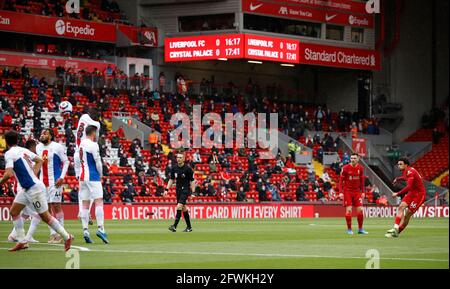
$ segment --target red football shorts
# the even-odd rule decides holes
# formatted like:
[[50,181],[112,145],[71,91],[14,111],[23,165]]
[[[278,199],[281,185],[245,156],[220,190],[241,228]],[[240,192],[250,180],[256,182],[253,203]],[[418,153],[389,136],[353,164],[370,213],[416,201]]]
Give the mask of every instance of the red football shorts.
[[426,199],[426,194],[422,192],[409,192],[402,200],[402,202],[405,202],[408,206],[408,210],[413,214],[423,205]]
[[363,205],[362,196],[361,192],[344,192],[344,206],[347,207],[352,206],[356,207],[360,207]]

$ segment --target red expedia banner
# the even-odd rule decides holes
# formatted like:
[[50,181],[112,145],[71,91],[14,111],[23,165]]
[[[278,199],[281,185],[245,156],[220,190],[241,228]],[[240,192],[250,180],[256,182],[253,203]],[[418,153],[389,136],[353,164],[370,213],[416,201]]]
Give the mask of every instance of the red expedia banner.
[[[189,205],[190,217],[196,219],[250,219],[277,218],[281,219],[286,218],[321,218],[326,217],[339,218],[343,218],[346,209],[343,206],[337,205],[288,203],[240,204],[235,203],[231,204],[193,204]],[[126,205],[114,204],[112,205],[104,205],[105,215],[105,219],[110,220],[129,220],[152,219],[165,219],[170,220],[175,218],[176,210],[176,206],[168,204],[142,204]],[[365,206],[363,210],[365,218],[395,218],[397,211],[397,207],[391,206]],[[449,218],[449,207],[435,206],[423,206],[415,213],[414,218]],[[76,220],[79,208],[78,205],[71,204],[69,205],[63,205],[63,208],[66,220]],[[0,221],[10,221],[10,205],[0,204]],[[95,216],[94,207],[91,212],[91,216]]]
[[224,35],[215,35],[195,36],[175,38],[165,38],[165,62],[178,61],[210,60],[221,58],[243,58],[244,54],[244,34],[226,34]]
[[86,60],[75,59],[69,58],[60,58],[54,57],[54,58],[42,56],[38,54],[34,55],[30,54],[26,55],[0,53],[0,65],[9,66],[15,66],[20,67],[24,65],[35,68],[48,69],[53,70],[60,66],[66,69],[71,68],[76,71],[83,69],[87,71],[92,71],[96,68],[101,71],[105,70],[107,67],[109,65],[114,68],[115,64],[104,61]]
[[79,20],[71,18],[62,18],[34,15],[0,10],[0,30],[13,32],[33,34],[55,37],[59,37],[92,41],[115,43],[116,41],[116,26],[113,24],[109,24],[87,21]]
[[348,14],[325,10],[322,10],[306,7],[288,5],[281,3],[275,3],[250,0],[242,0],[242,8],[243,12],[248,13],[261,14],[278,17],[283,17],[322,23],[326,23],[342,25],[348,25],[356,27],[370,28],[374,28],[374,19],[373,15],[365,14],[367,15],[362,15]]
[[245,34],[245,58],[250,59],[265,60],[288,63],[293,63],[298,64],[300,60],[299,53],[299,49],[300,43],[298,40],[294,40],[283,38],[276,38],[272,37],[255,35]]
[[321,45],[317,44],[301,43],[300,50],[300,63],[304,64],[345,68],[367,70],[381,70],[381,57],[379,51],[373,50],[360,49]]

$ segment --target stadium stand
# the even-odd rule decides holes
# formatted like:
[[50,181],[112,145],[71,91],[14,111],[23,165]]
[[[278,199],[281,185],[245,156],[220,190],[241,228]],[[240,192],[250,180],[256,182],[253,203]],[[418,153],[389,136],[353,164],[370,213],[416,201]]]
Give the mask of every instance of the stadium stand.
[[[58,125],[54,127],[59,142],[67,145],[69,158],[73,158],[73,148],[70,144],[77,121],[83,109],[97,105],[102,114],[102,133],[105,137],[102,146],[102,156],[110,173],[106,178],[115,185],[108,193],[112,202],[123,202],[124,197],[130,190],[133,202],[174,202],[175,196],[173,189],[166,199],[157,192],[165,178],[164,173],[169,161],[175,162],[172,154],[164,155],[162,146],[167,146],[170,140],[170,134],[173,129],[170,125],[168,116],[177,111],[186,111],[199,101],[204,101],[209,105],[203,109],[221,114],[235,110],[245,112],[253,110],[252,104],[246,104],[242,96],[232,99],[229,106],[214,102],[209,98],[186,98],[178,94],[162,94],[146,89],[128,90],[109,88],[90,90],[77,85],[67,86],[65,91],[49,86],[42,78],[38,87],[30,87],[30,82],[22,78],[11,78],[10,73],[2,74],[2,81],[6,86],[9,81],[13,89],[10,93],[3,87],[0,96],[3,111],[8,111],[13,119],[0,127],[0,134],[12,128],[20,129],[24,136],[38,138],[41,128],[49,126],[53,117]],[[293,165],[290,160],[283,157],[267,162],[253,156],[258,150],[252,152],[248,149],[228,151],[221,149],[217,151],[219,164],[213,166],[208,162],[211,152],[205,149],[200,149],[201,162],[195,165],[195,177],[201,185],[194,202],[237,201],[237,192],[242,188],[246,194],[242,201],[268,201],[280,198],[284,201],[338,201],[340,198],[337,187],[339,170],[326,169],[332,181],[324,182],[311,168]],[[140,144],[123,138],[122,134],[108,130],[113,112],[125,112],[137,117],[162,135],[160,142],[152,147],[152,151],[144,150]],[[314,122],[322,118],[324,126],[328,125],[326,114],[318,118],[317,110],[321,107],[305,106],[307,107],[282,104],[283,118],[291,113],[290,121],[279,129],[290,133],[289,126],[295,126],[298,130],[294,134],[305,144],[314,148],[316,158],[320,149],[327,151],[333,149],[334,141],[327,143],[327,135],[322,140],[315,138],[310,144],[301,131],[303,125],[314,130]],[[58,112],[58,102],[68,99],[74,106],[75,117],[69,119],[63,119]],[[334,121],[343,118],[337,130],[349,131],[352,124],[352,116],[342,111],[338,113],[332,113],[330,119]],[[64,193],[64,201],[71,202],[71,191],[77,190],[78,183],[71,170],[66,179],[67,184]],[[266,97],[263,109],[278,110],[277,103],[271,103]],[[298,114],[304,116],[305,124],[292,122]],[[245,174],[252,162],[256,164],[253,169],[256,173],[251,175]],[[145,172],[143,181],[138,182],[138,174],[141,170]],[[11,197],[2,197],[2,202],[11,202]],[[189,151],[186,156],[191,159],[195,151]],[[368,194],[368,201],[373,202],[372,196]],[[364,120],[353,119],[360,123]]]

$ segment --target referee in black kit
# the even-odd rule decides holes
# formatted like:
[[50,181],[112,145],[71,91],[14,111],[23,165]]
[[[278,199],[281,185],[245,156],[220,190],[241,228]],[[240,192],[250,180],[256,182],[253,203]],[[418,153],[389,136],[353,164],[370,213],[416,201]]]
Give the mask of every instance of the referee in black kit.
[[169,231],[175,232],[178,224],[180,220],[182,212],[187,225],[186,229],[182,232],[192,232],[189,213],[186,204],[188,198],[191,193],[195,191],[195,186],[194,173],[192,169],[189,165],[185,164],[185,157],[183,153],[178,153],[176,159],[177,157],[177,165],[173,166],[170,172],[169,180],[166,188],[164,194],[166,196],[174,181],[176,179],[177,210],[174,224],[169,227]]

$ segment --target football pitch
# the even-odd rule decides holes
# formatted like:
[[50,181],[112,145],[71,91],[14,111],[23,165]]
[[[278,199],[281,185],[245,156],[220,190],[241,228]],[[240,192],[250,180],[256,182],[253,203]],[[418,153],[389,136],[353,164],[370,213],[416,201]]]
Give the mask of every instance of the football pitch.
[[[449,219],[412,219],[410,225],[398,239],[386,239],[383,234],[392,226],[392,219],[365,219],[365,228],[370,234],[347,236],[344,218],[323,218],[321,219],[293,219],[193,220],[194,231],[190,233],[181,232],[186,225],[182,219],[175,234],[167,229],[172,220],[105,221],[110,244],[105,245],[95,235],[95,226],[90,226],[91,235],[95,244],[85,244],[81,232],[81,224],[77,221],[66,221],[66,229],[75,235],[74,248],[79,250],[79,265],[81,269],[96,268],[153,268],[204,269],[215,268],[238,269],[244,268],[265,269],[338,268],[351,268],[364,269],[375,251],[367,251],[375,248],[379,254],[379,268],[449,268]],[[28,250],[12,253],[6,250],[13,245],[5,241],[12,227],[12,222],[0,222],[0,268],[55,268],[64,269],[69,260],[63,251],[63,245],[47,244],[48,236],[48,228],[42,223],[34,237],[42,243],[31,244]]]

